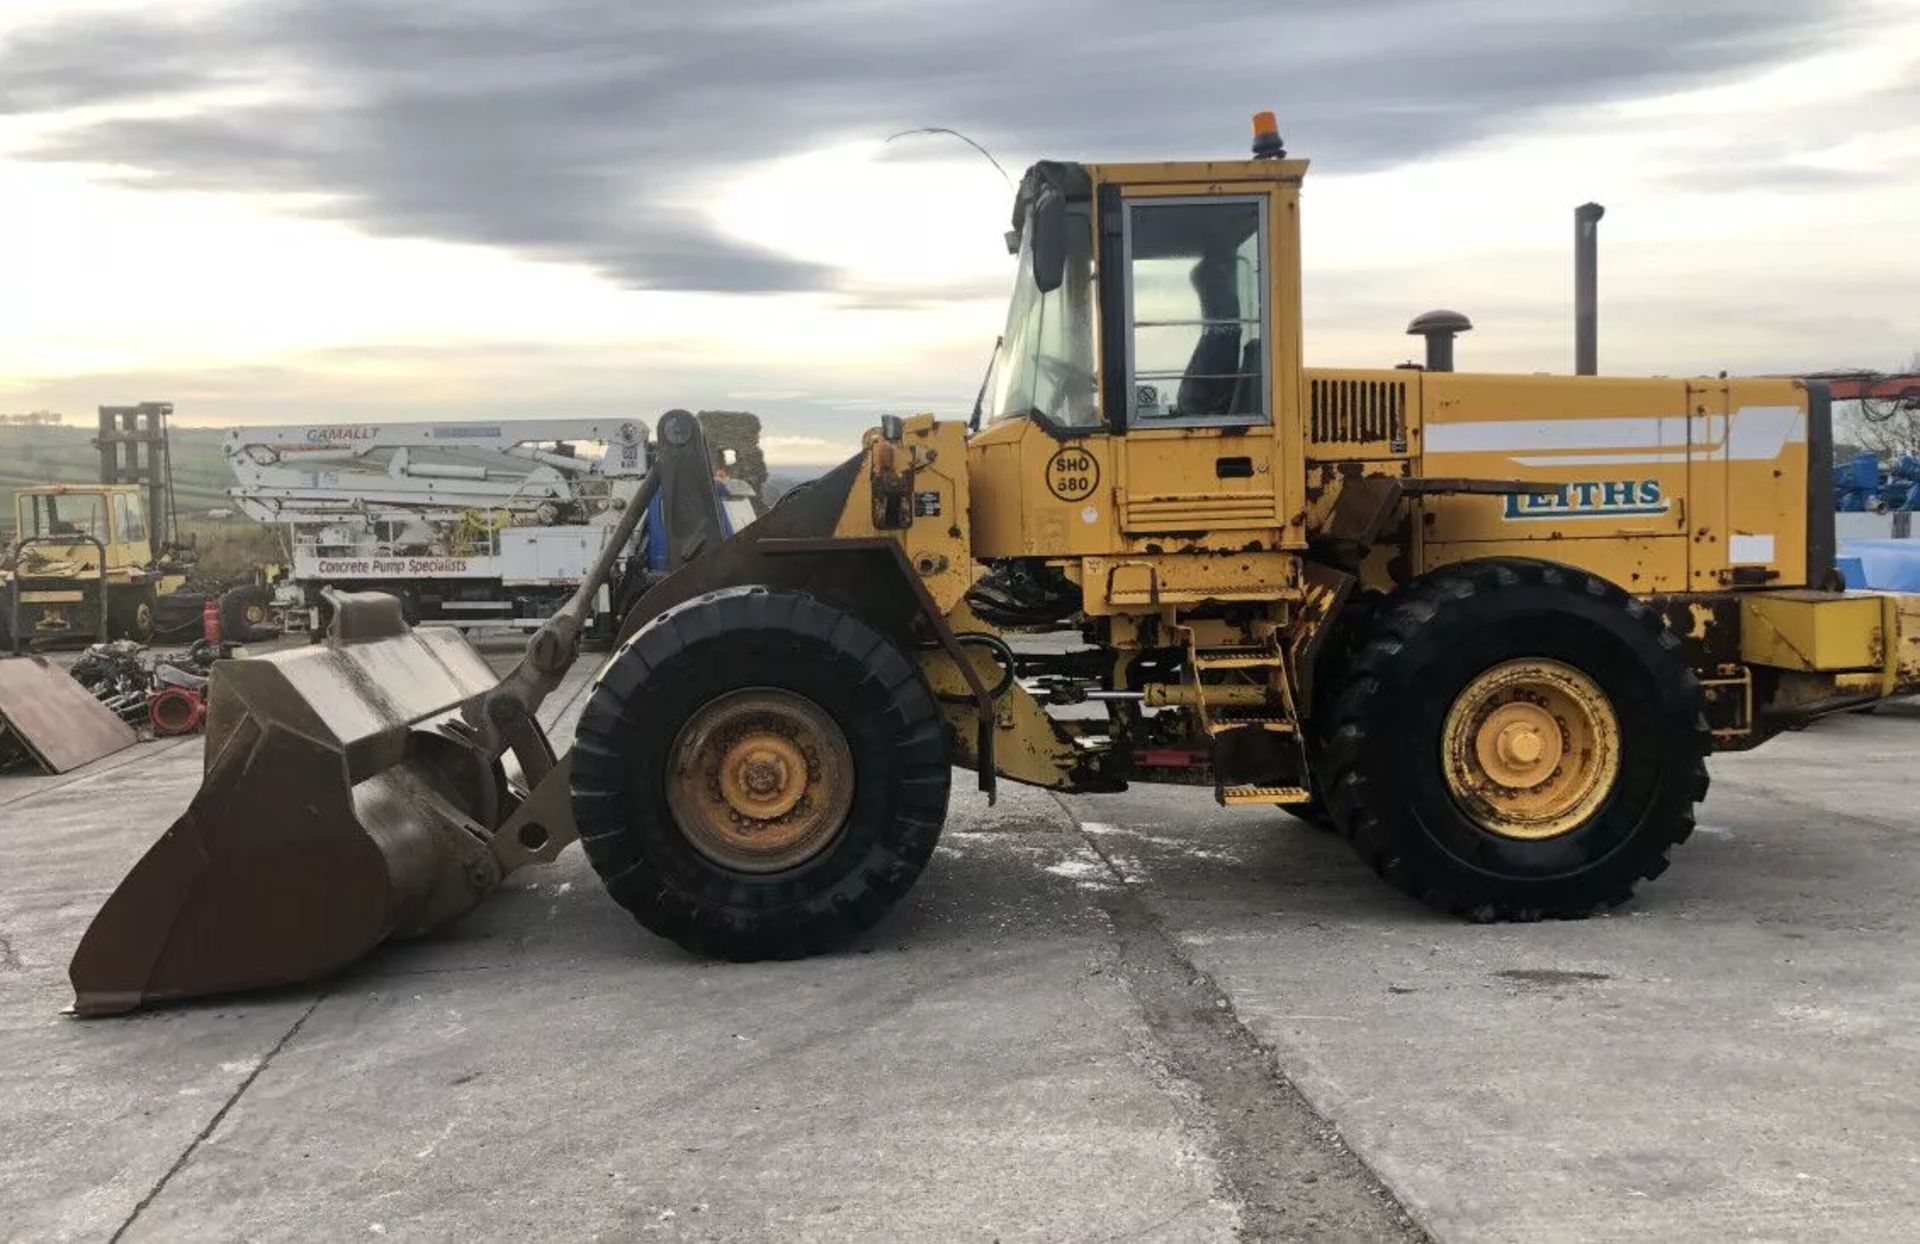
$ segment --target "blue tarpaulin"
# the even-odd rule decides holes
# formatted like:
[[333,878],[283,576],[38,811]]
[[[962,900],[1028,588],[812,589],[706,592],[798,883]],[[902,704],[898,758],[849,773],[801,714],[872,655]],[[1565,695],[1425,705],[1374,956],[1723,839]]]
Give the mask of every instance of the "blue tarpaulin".
[[1840,541],[1836,563],[1844,578],[1848,589],[1858,590],[1868,589],[1920,593],[1920,539],[1853,539]]

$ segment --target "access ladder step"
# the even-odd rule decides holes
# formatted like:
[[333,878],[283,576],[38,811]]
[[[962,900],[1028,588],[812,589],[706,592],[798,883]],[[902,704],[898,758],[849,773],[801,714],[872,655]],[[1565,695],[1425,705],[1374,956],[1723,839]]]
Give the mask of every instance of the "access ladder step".
[[1231,785],[1218,788],[1217,794],[1220,803],[1227,806],[1266,805],[1288,805],[1309,803],[1313,793],[1305,787],[1291,786]]
[[1293,720],[1276,709],[1217,708],[1208,723],[1210,733],[1217,734],[1229,730],[1258,728],[1275,733],[1295,733],[1296,726]]
[[1279,665],[1281,656],[1273,647],[1254,645],[1206,647],[1193,649],[1193,665],[1198,669],[1246,669],[1269,668]]

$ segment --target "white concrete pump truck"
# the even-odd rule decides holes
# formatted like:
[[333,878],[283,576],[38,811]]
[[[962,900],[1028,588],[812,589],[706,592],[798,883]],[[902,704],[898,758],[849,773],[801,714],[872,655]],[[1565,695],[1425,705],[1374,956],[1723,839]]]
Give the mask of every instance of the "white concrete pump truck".
[[[408,621],[532,630],[562,604],[599,555],[609,532],[651,465],[650,429],[639,420],[526,419],[449,422],[236,427],[227,432],[223,450],[237,482],[229,493],[246,516],[282,529],[291,563],[273,596],[290,629],[323,633],[327,620],[323,589],[386,591],[398,597]],[[662,516],[650,514],[594,612],[597,624],[619,617],[623,583],[632,591],[664,571]],[[716,463],[716,492],[730,530],[754,519],[753,490],[727,478],[725,460]]]

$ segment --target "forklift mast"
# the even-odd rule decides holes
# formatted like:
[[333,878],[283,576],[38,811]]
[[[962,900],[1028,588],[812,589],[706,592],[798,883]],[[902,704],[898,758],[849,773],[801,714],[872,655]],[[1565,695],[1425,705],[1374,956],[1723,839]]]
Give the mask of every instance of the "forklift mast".
[[174,410],[170,402],[144,402],[132,405],[98,407],[98,433],[94,442],[100,453],[100,483],[107,484],[133,483],[146,487],[149,552],[156,559],[177,537],[177,515],[175,509],[168,435],[166,422]]

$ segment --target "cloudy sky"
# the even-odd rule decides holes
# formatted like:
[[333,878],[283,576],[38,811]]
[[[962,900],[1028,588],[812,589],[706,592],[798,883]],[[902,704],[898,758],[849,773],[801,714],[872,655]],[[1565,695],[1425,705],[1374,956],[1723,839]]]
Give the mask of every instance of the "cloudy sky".
[[171,398],[184,422],[633,413],[676,405],[756,409],[789,462],[835,459],[880,410],[965,411],[1000,323],[1011,267],[1001,242],[1010,191],[991,165],[951,138],[885,138],[917,125],[963,129],[1015,173],[1030,160],[1238,156],[1252,110],[1275,109],[1292,153],[1313,159],[1306,200],[1306,335],[1310,363],[1386,365],[1415,353],[1402,331],[1411,314],[1445,304],[1473,316],[1462,367],[1534,371],[1570,366],[1570,208],[1602,200],[1602,370],[1672,374],[1898,365],[1920,346],[1920,0],[920,0],[575,0],[394,3],[389,0],[0,0],[0,411],[56,408],[83,420],[97,403]]

